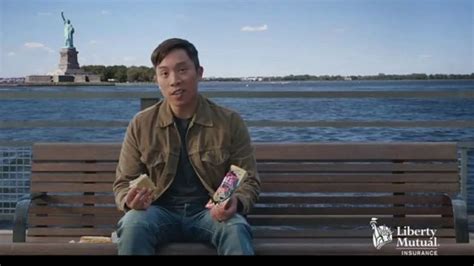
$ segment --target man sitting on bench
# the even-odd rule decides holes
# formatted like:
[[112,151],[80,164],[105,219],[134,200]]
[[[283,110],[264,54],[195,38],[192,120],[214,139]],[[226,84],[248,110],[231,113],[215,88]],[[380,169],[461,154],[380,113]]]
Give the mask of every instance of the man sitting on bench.
[[[260,190],[260,182],[256,169],[256,161],[247,127],[241,117],[235,112],[217,105],[198,93],[198,82],[202,78],[203,70],[199,63],[198,53],[194,45],[184,39],[167,39],[155,49],[151,57],[156,73],[158,85],[165,99],[157,104],[138,113],[129,124],[122,147],[113,188],[118,208],[127,212],[118,223],[118,253],[123,255],[130,254],[155,254],[155,249],[166,243],[177,241],[196,241],[209,243],[216,247],[218,255],[254,255],[251,228],[242,214],[247,214],[257,200]],[[246,170],[248,175],[226,204],[207,204],[232,164]],[[142,174],[147,174],[157,189],[129,187],[129,182]]]

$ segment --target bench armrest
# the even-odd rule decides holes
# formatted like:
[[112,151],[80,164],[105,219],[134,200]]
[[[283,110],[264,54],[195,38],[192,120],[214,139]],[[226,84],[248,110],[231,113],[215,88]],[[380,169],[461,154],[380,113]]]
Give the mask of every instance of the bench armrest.
[[468,223],[467,210],[466,201],[461,198],[460,199],[459,197],[451,199],[451,201],[453,209],[454,223],[456,234],[456,242],[461,243],[469,243],[469,236]]
[[45,193],[33,193],[24,197],[23,197],[17,202],[15,211],[14,220],[12,242],[26,242],[26,236],[27,220],[29,207],[32,200],[42,197],[46,195]]

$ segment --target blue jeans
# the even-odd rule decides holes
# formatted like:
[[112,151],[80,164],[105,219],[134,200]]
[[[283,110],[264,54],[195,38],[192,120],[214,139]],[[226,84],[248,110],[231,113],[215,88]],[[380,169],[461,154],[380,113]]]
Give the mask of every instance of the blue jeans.
[[171,242],[204,242],[212,244],[217,250],[217,254],[222,255],[253,255],[254,253],[252,242],[251,228],[245,218],[241,214],[236,214],[230,219],[224,222],[214,221],[210,215],[210,211],[202,206],[188,204],[178,207],[166,207],[151,205],[147,210],[130,210],[119,220],[117,233],[118,237],[118,255],[151,255],[155,254],[156,249],[162,245]]

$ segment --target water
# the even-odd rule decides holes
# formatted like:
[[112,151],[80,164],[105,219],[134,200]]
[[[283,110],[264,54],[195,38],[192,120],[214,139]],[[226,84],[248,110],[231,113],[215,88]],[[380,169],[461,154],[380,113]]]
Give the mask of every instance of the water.
[[[272,99],[254,98],[247,99],[213,98],[217,103],[237,111],[247,120],[325,120],[329,121],[348,120],[364,121],[389,120],[472,120],[474,116],[474,99],[429,99],[311,98]],[[453,141],[472,141],[474,134],[473,128],[325,128],[252,128],[249,129],[253,140],[262,142],[281,141]],[[21,100],[0,100],[0,114],[2,120],[111,120],[127,122],[139,111],[140,104],[138,99]],[[381,91],[431,90],[440,91],[474,90],[474,81],[334,81],[330,82],[259,82],[250,83],[238,82],[202,82],[200,91]],[[115,142],[123,140],[124,128],[85,128],[81,129],[53,128],[36,128],[34,129],[0,129],[0,140],[21,141],[70,141]],[[95,92],[118,91],[128,92],[141,91],[151,92],[159,90],[155,85],[136,86],[41,87],[1,87],[5,91],[67,91]]]
[[[348,98],[293,98],[289,99],[253,98],[248,99],[213,98],[217,103],[237,111],[247,120],[325,120],[330,121],[349,120],[364,121],[417,120],[474,120],[474,99],[410,99]],[[250,132],[254,142],[292,142],[337,141],[345,142],[362,141],[378,141],[382,142],[401,141],[436,141],[474,142],[474,128],[329,128],[251,127]],[[104,120],[129,121],[140,108],[139,99],[130,99],[26,100],[0,100],[0,121],[28,120]],[[200,87],[200,91],[422,91],[457,91],[474,90],[474,80],[442,81],[341,81],[319,82],[256,82],[252,83],[238,82],[203,82]],[[121,142],[126,128],[28,128],[26,129],[0,129],[0,141],[23,141],[30,142],[51,141],[74,142]],[[151,92],[159,90],[155,85],[126,85],[128,86],[46,87],[0,87],[0,91],[27,91],[44,92],[57,91],[106,92],[111,91],[134,92]],[[470,152],[469,172],[469,212],[474,214],[474,152]]]

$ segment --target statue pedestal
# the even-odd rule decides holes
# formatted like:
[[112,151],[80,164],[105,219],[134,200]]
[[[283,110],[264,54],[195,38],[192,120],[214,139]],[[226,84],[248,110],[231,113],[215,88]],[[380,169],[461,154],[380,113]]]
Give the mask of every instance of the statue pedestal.
[[80,69],[77,57],[78,51],[74,48],[62,48],[60,52],[60,58],[59,69],[64,75],[77,74],[84,74],[84,71]]

